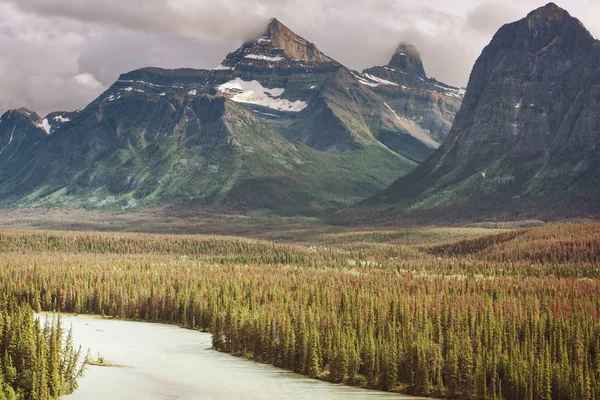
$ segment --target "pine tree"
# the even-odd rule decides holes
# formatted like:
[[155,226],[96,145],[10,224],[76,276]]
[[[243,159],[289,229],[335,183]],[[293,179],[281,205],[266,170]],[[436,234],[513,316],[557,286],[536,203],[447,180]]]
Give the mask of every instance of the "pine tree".
[[308,363],[309,361],[308,370],[308,376],[315,378],[319,377],[321,370],[321,355],[319,335],[314,325],[310,334],[310,341],[308,357]]
[[368,334],[366,341],[364,350],[363,363],[364,373],[370,386],[375,387],[377,382],[376,367],[376,353],[375,342],[372,334]]
[[444,364],[444,374],[446,385],[448,389],[448,395],[453,398],[459,394],[460,383],[459,368],[459,355],[457,339],[450,330],[448,341],[448,347],[446,360]]
[[551,358],[548,344],[546,344],[545,349],[544,357],[543,376],[543,396],[542,400],[552,400],[552,381]]
[[462,342],[460,352],[458,359],[459,371],[459,377],[458,388],[461,394],[461,397],[465,399],[470,399],[474,397],[474,386],[473,363],[473,350],[469,333],[467,331],[462,337]]
[[309,342],[309,337],[306,325],[304,314],[299,317],[296,329],[296,336],[297,340],[295,360],[295,371],[297,372],[306,373],[307,369],[307,362]]

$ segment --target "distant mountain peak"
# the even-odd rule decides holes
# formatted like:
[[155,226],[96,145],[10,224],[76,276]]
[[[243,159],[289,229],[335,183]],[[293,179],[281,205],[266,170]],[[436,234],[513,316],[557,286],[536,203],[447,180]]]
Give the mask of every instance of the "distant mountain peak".
[[408,72],[413,73],[418,76],[426,78],[426,75],[420,53],[414,45],[404,42],[402,42],[398,47],[388,66],[401,69]]
[[289,29],[275,17],[274,17],[269,20],[269,23],[267,27],[267,32],[266,30],[265,34],[269,32],[272,29],[281,29],[279,28]]
[[21,108],[10,110],[5,114],[7,114],[11,115],[18,114],[32,120],[38,120],[41,118],[35,112],[28,109],[24,107],[21,107]]
[[570,17],[569,13],[554,3],[552,1],[546,5],[534,10],[528,14],[527,19],[539,19],[537,18],[548,19],[563,20],[567,17]]
[[270,19],[270,21],[263,35],[256,40],[245,43],[235,52],[229,54],[221,67],[234,67],[240,63],[253,63],[257,62],[278,63],[284,61],[321,62],[333,62],[333,60],[324,54],[313,44],[295,33],[276,18]]
[[[532,48],[542,49],[551,44],[555,43],[557,38],[568,47],[572,48],[589,46],[594,40],[593,36],[579,20],[571,15],[565,10],[553,3],[550,3],[546,5],[530,12],[524,19],[513,24],[510,24],[504,27],[512,32],[513,36],[517,38],[522,42],[529,43]],[[525,30],[520,32],[514,30],[515,26]],[[513,35],[514,31],[518,35]]]

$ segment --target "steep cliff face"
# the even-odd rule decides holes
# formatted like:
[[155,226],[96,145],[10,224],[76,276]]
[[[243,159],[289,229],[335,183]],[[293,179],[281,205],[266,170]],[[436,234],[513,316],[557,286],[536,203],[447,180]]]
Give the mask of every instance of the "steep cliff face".
[[[571,198],[581,195],[597,198],[600,188],[600,42],[594,39],[581,23],[555,4],[551,3],[530,13],[526,18],[501,28],[475,64],[463,103],[447,140],[436,153],[409,175],[401,179],[382,194],[371,200],[371,204],[395,204],[404,209],[426,209],[464,205],[490,215],[496,213],[498,203],[504,208],[534,200],[539,201],[539,215],[545,214],[544,203],[547,199]],[[600,207],[597,201],[595,212]]]
[[402,43],[388,64],[384,66],[378,66],[367,69],[362,73],[366,76],[394,83],[390,85],[375,86],[373,90],[384,99],[386,103],[399,117],[401,121],[414,137],[428,138],[436,148],[445,141],[455,116],[460,108],[464,93],[464,89],[451,86],[427,77],[420,54],[416,48],[410,44]]
[[388,66],[392,68],[396,68],[420,77],[426,78],[426,75],[421,56],[416,47],[408,43],[403,42],[398,47]]
[[263,35],[255,41],[248,42],[235,52],[229,54],[222,65],[225,66],[235,67],[241,62],[252,62],[252,60],[272,61],[275,62],[285,60],[321,63],[319,62],[332,63],[336,63],[324,54],[312,43],[296,34],[278,20],[272,19]]
[[42,119],[34,112],[23,108],[15,110],[10,110],[0,117],[0,158],[3,160],[8,160],[23,152],[30,148],[43,139],[46,135],[50,133],[50,125],[47,120]]

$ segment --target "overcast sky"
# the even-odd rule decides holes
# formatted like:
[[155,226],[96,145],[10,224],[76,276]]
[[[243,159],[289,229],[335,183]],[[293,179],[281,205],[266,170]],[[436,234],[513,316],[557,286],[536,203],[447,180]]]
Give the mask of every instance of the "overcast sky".
[[[212,68],[246,39],[263,31],[270,17],[276,17],[297,33],[316,44],[322,51],[351,68],[358,69],[387,63],[398,43],[404,41],[413,43],[421,52],[428,75],[451,84],[465,86],[474,61],[501,25],[522,18],[530,11],[548,2],[540,0],[207,0],[0,0],[0,114],[8,108],[27,107],[41,114],[56,110],[72,110],[80,108],[92,100],[115,81],[121,73],[146,66]],[[600,37],[600,0],[557,0],[558,4],[583,21],[595,37]]]

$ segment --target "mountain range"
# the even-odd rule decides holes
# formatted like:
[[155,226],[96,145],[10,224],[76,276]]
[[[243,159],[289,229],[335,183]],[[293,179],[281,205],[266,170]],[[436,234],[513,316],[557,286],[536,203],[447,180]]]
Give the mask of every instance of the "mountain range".
[[52,113],[44,117],[25,109],[11,110],[0,117],[0,204],[5,207],[71,205],[97,208],[130,209],[145,206],[184,204],[217,205],[243,211],[265,209],[284,214],[318,214],[337,210],[373,195],[426,159],[444,141],[464,95],[463,91],[426,77],[418,52],[411,46],[401,45],[389,64],[362,72],[351,70],[324,54],[313,44],[295,34],[277,19],[273,19],[262,36],[243,45],[213,70],[144,68],[124,74],[93,102],[78,111]]
[[386,190],[363,203],[372,211],[377,208],[382,216],[416,215],[446,219],[537,218],[592,217],[600,213],[600,41],[594,39],[582,23],[553,2],[532,12],[523,19],[502,27],[484,50],[474,66],[462,105],[446,141],[435,153],[408,175],[401,178]]
[[0,118],[0,205],[4,207],[72,205],[95,208],[122,209],[168,205],[216,205],[237,211],[269,210],[278,214],[323,215],[357,204],[337,215],[345,222],[371,218],[445,221],[503,219],[594,217],[600,215],[600,41],[594,39],[581,22],[553,2],[500,29],[475,63],[466,91],[428,78],[417,48],[401,42],[389,63],[359,72],[344,66],[273,18],[263,34],[231,53],[213,70],[144,68],[124,74],[92,103],[75,112],[55,112],[43,117],[27,109],[10,110]]

